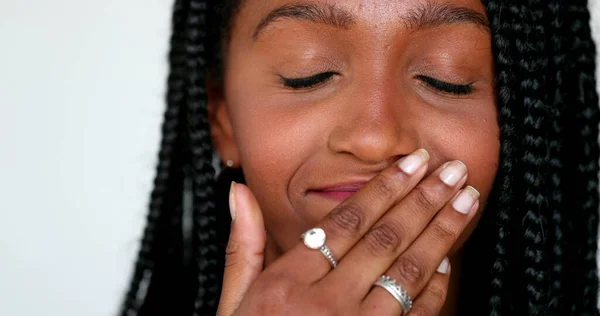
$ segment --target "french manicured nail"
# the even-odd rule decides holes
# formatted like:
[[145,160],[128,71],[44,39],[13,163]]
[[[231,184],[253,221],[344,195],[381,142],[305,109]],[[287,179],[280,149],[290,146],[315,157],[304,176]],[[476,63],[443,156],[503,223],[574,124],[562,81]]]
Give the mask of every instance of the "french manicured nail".
[[236,188],[235,187],[236,183],[233,181],[232,180],[231,184],[229,196],[229,206],[232,222],[235,218],[236,212],[236,199],[235,192]]
[[446,257],[445,257],[437,269],[437,272],[442,274],[446,274],[449,272],[450,268],[450,263],[448,258]]
[[477,190],[470,186],[468,186],[462,190],[452,204],[452,207],[457,211],[464,214],[468,214],[473,211],[478,201],[480,194]]
[[415,173],[419,169],[429,160],[429,156],[428,152],[424,149],[419,149],[403,158],[399,161],[399,168],[405,173],[411,175]]
[[465,164],[460,161],[456,160],[448,164],[439,174],[440,180],[449,186],[454,186],[462,179],[463,179],[467,172],[467,168]]

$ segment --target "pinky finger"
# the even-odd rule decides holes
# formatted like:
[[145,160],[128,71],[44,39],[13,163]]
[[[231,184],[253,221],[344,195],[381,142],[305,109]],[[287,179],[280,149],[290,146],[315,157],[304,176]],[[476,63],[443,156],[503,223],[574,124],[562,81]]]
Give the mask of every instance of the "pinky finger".
[[408,316],[433,315],[439,315],[443,307],[447,297],[450,274],[450,267],[448,263],[444,267],[444,262],[442,264],[436,273],[434,273],[430,280],[414,301],[412,309],[409,311]]

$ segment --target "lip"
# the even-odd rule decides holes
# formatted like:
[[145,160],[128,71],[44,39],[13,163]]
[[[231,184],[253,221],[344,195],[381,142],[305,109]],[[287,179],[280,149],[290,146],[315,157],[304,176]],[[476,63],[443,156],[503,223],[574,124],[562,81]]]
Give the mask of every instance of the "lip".
[[333,192],[353,191],[355,192],[357,191],[364,186],[367,182],[368,181],[362,181],[358,182],[348,183],[343,183],[325,186],[323,187],[310,190],[311,191]]
[[308,190],[306,194],[315,194],[326,198],[335,200],[340,201],[346,199],[362,188],[368,181],[358,181],[360,182],[342,183],[334,184],[312,189]]

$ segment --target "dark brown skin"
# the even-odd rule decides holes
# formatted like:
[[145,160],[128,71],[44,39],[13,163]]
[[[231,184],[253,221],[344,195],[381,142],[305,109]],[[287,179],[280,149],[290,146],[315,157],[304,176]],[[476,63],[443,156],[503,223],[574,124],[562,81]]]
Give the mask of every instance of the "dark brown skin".
[[[427,4],[425,0],[402,1],[392,0],[305,1],[247,0],[235,18],[227,51],[223,93],[212,91],[209,96],[213,138],[223,159],[232,160],[243,169],[249,190],[240,184],[236,190],[239,204],[236,208],[241,223],[245,208],[259,210],[266,232],[264,251],[264,273],[253,272],[246,288],[233,299],[223,298],[220,315],[257,313],[256,306],[262,306],[276,313],[289,311],[277,306],[277,298],[265,306],[261,293],[274,293],[282,284],[267,281],[284,277],[294,280],[292,271],[303,271],[302,280],[312,279],[305,274],[313,273],[313,285],[327,274],[341,276],[328,279],[327,284],[356,277],[356,273],[374,268],[368,260],[378,261],[373,251],[351,252],[370,238],[364,236],[381,217],[390,219],[412,233],[401,234],[405,239],[384,257],[381,266],[392,266],[395,260],[409,253],[421,253],[438,248],[447,251],[435,255],[437,262],[423,263],[432,266],[427,278],[412,285],[399,274],[394,277],[409,290],[417,305],[439,312],[435,299],[418,298],[430,284],[448,284],[435,270],[443,256],[451,257],[453,275],[442,315],[453,315],[460,264],[460,249],[474,228],[482,211],[466,216],[448,211],[448,203],[463,185],[474,186],[481,194],[479,205],[484,205],[491,190],[498,164],[499,144],[495,101],[493,61],[489,29],[471,22],[446,23],[417,30],[405,23],[409,13]],[[308,4],[331,5],[353,21],[339,26],[293,18],[277,18],[255,35],[256,28],[271,11],[286,4]],[[381,288],[367,289],[354,313],[385,315],[400,312],[399,304]],[[327,243],[340,260],[340,267],[331,273],[320,251],[310,250],[300,243],[299,236],[308,229],[316,226],[324,228],[328,237]],[[446,226],[456,228],[461,236],[442,248],[424,242],[436,239],[418,238],[438,211]],[[364,205],[362,234],[348,234],[331,215],[348,204]],[[410,180],[393,163],[420,148],[426,149],[430,156],[428,165]],[[436,176],[441,165],[450,160],[460,160],[468,167],[468,176],[455,187],[444,186]],[[416,210],[423,206],[408,201],[417,194],[401,191],[411,189],[423,178],[422,185],[438,207],[430,214],[411,217],[408,208]],[[376,204],[376,184],[362,185],[386,170],[398,193],[387,196],[380,209],[369,209]],[[280,78],[304,78],[327,72],[336,73],[331,78],[310,88],[296,89],[284,86]],[[425,76],[457,85],[472,84],[472,92],[460,95],[437,91],[418,76]],[[294,313],[309,315],[314,309],[302,309],[312,301],[284,290],[282,296]],[[479,0],[440,0],[435,3],[471,9],[485,16],[485,9]],[[335,194],[322,192],[323,188],[339,187],[354,184]],[[226,271],[225,291],[240,291],[228,284]],[[238,280],[245,272],[228,273]],[[358,281],[342,286],[359,287]],[[232,234],[239,230],[234,219]],[[368,281],[372,283],[384,269]],[[249,242],[240,240],[238,246]]]

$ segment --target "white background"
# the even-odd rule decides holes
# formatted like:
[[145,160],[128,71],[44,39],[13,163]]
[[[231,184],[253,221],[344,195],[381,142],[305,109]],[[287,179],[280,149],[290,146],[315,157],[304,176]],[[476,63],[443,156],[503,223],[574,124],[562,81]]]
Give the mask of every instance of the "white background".
[[[0,315],[102,316],[115,314],[128,281],[143,225],[156,159],[165,87],[167,48],[172,0],[113,0],[93,1],[71,0],[0,0]],[[600,13],[600,5],[593,3],[594,12]],[[600,21],[594,21],[594,28],[600,31]]]
[[166,79],[171,0],[107,0],[95,1],[73,0],[0,0],[0,315],[103,316],[115,314],[128,281],[143,225],[156,161]]

